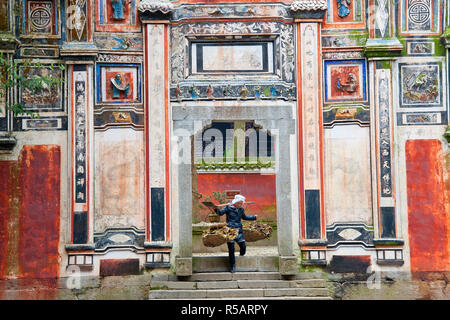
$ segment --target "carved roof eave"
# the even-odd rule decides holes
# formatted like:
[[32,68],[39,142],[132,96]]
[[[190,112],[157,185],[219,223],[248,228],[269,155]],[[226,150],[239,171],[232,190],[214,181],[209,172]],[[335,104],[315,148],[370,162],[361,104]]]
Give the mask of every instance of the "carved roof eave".
[[174,9],[174,8],[173,4],[167,1],[161,0],[141,0],[138,6],[138,11],[142,13],[148,12],[153,13],[158,13],[158,12],[166,15],[167,14],[171,13]]
[[291,12],[295,19],[323,19],[324,16],[327,9],[327,0],[298,0],[293,2],[290,6]]
[[290,7],[290,10],[294,12],[303,11],[323,11],[327,10],[327,1],[325,0],[297,0],[292,3]]

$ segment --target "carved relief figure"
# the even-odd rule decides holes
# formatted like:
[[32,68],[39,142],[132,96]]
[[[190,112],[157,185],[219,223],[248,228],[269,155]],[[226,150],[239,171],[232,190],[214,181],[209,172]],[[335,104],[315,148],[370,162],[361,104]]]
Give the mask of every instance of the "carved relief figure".
[[340,18],[346,17],[350,14],[350,10],[349,8],[351,4],[351,0],[337,0],[338,10],[338,14]]
[[113,11],[113,18],[117,20],[123,20],[125,19],[124,15],[124,11],[126,0],[111,0],[111,4]]
[[119,99],[122,92],[124,93],[124,99],[128,98],[130,85],[124,81],[123,82],[122,77],[120,73],[117,73],[115,77],[111,79],[112,86],[113,90],[113,99]]
[[342,82],[340,77],[337,78],[336,86],[338,90],[339,91],[343,91],[351,93],[356,92],[357,88],[357,80],[354,74],[349,72],[347,82],[345,83]]

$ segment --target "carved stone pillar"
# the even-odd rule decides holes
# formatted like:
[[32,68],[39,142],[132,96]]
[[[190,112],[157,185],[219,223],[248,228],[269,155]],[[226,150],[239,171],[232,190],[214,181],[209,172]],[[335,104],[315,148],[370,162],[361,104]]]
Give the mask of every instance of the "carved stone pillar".
[[[369,12],[369,38],[365,46],[365,52],[369,62],[369,85],[372,89],[370,98],[371,120],[371,143],[374,147],[371,152],[372,168],[374,227],[374,244],[378,252],[377,256],[383,256],[383,248],[402,248],[403,242],[398,236],[398,215],[396,207],[395,182],[394,133],[394,118],[392,94],[393,90],[392,71],[393,63],[404,47],[395,36],[393,25],[394,9],[394,2],[389,0],[371,0],[368,5],[374,9]],[[377,260],[380,265],[381,260]]]
[[169,136],[169,119],[168,54],[168,45],[169,21],[173,6],[169,1],[160,1],[142,0],[138,7],[144,28],[144,55],[145,111],[146,117],[145,128],[146,150],[146,212],[147,230],[146,241],[144,246],[149,256],[154,251],[168,251],[172,247],[171,242],[170,195]]
[[[320,0],[316,1],[296,1],[290,6],[297,25],[297,48],[298,114],[299,158],[299,165],[300,179],[299,183],[300,197],[300,234],[299,245],[302,251],[302,264],[324,264],[326,245],[323,186],[323,142],[322,123],[321,52],[321,25],[327,6],[326,1]],[[317,260],[310,256],[314,250],[313,256],[317,254]]]
[[[92,0],[67,0],[66,21],[66,41],[60,49],[60,53],[66,64],[66,77],[68,97],[68,112],[69,132],[68,136],[69,164],[72,179],[71,184],[71,227],[70,244],[66,244],[70,266],[76,266],[81,267],[85,270],[91,270],[93,266],[93,258],[92,254],[94,249],[93,237],[94,181],[94,132],[93,128],[94,92],[94,76],[93,65],[97,56],[98,50],[92,41],[92,30],[90,18],[92,14]],[[81,61],[80,56],[85,57]]]

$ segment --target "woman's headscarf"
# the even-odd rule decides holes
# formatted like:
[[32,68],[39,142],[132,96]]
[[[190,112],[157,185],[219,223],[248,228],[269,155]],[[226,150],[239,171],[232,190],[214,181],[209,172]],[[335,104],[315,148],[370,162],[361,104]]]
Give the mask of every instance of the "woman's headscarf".
[[231,204],[233,205],[238,202],[243,201],[241,202],[245,203],[245,197],[241,195],[237,194],[239,195],[235,195],[234,199],[233,199]]

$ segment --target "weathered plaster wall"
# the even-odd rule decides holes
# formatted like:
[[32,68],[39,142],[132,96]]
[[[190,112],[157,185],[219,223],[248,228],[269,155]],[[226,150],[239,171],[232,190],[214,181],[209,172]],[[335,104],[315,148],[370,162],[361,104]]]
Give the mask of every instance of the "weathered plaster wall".
[[145,207],[144,174],[145,170],[143,132],[130,129],[110,129],[104,132],[96,132],[95,137],[95,201],[94,232],[102,232],[109,227],[124,227],[135,226],[136,228],[145,229]]
[[370,168],[370,143],[369,128],[355,125],[348,125],[344,126],[336,126],[331,129],[325,129],[324,134],[325,146],[324,150],[325,166],[325,184],[326,188],[325,197],[325,205],[327,216],[327,224],[330,225],[337,222],[362,222],[368,225],[373,225],[372,210]]

